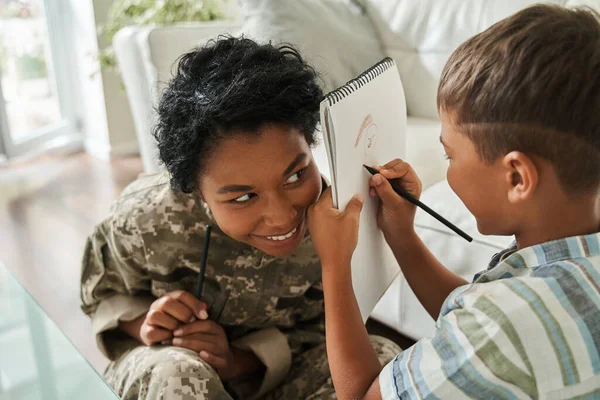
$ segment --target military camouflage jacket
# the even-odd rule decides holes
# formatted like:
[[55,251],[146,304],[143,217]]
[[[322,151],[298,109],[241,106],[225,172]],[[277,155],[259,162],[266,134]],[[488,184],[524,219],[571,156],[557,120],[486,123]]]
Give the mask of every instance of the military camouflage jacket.
[[81,286],[82,310],[91,316],[99,347],[107,357],[114,360],[125,351],[141,344],[116,329],[119,320],[132,320],[145,313],[155,299],[169,292],[182,289],[193,293],[198,274],[207,222],[213,226],[202,298],[208,305],[209,317],[224,326],[232,345],[253,351],[265,365],[267,370],[260,392],[265,392],[275,387],[287,374],[293,357],[306,349],[324,341],[324,311],[320,264],[309,236],[305,237],[294,255],[284,258],[272,257],[248,245],[229,238],[217,226],[204,202],[195,194],[185,194],[171,189],[166,172],[152,175],[143,175],[126,188],[111,210],[109,217],[99,224],[87,241],[83,259]]

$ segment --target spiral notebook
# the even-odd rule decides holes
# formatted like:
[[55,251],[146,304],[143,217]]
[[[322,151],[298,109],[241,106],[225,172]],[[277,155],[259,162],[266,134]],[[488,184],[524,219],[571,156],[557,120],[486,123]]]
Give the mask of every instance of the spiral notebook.
[[400,270],[398,265],[377,224],[377,199],[369,197],[369,184],[370,174],[363,168],[363,164],[374,166],[382,165],[396,158],[404,158],[407,120],[404,91],[395,61],[390,58],[385,58],[346,84],[326,95],[320,106],[322,130],[329,163],[333,200],[336,207],[343,210],[352,197],[358,193],[363,195],[365,201],[361,215],[358,244],[353,256],[352,263],[353,285],[363,320],[366,320],[383,294]]

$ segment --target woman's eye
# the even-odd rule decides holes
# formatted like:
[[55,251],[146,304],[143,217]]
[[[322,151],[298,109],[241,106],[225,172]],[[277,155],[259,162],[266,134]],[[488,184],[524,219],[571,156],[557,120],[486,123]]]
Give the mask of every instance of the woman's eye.
[[294,183],[300,180],[302,176],[304,173],[305,169],[301,169],[289,177],[286,183]]
[[230,202],[235,203],[244,203],[250,200],[252,196],[252,194],[245,194],[241,196],[230,201]]
[[447,160],[450,160],[450,157],[446,154],[444,154],[444,158]]

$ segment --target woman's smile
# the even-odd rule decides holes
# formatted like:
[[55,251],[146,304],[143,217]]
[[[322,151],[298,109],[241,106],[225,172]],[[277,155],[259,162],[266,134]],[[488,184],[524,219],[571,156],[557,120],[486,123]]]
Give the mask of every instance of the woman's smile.
[[286,248],[290,248],[295,249],[306,233],[306,229],[305,218],[304,218],[290,230],[285,233],[280,234],[268,235],[260,235],[252,234],[253,237],[263,242],[267,246],[281,250]]

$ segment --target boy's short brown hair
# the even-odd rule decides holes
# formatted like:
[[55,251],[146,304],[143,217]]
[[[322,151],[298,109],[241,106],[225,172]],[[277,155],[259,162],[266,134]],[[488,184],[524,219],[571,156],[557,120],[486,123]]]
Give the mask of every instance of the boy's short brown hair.
[[442,73],[437,100],[440,114],[471,140],[483,161],[490,163],[514,150],[537,155],[552,163],[566,192],[574,194],[596,190],[600,187],[600,13],[587,8],[571,9],[550,5],[535,5],[501,21],[462,44],[451,56]]

